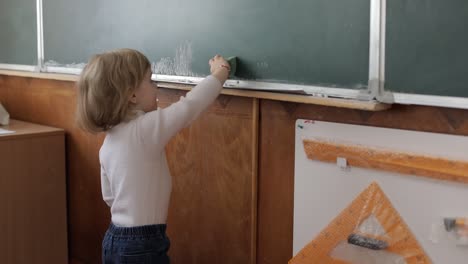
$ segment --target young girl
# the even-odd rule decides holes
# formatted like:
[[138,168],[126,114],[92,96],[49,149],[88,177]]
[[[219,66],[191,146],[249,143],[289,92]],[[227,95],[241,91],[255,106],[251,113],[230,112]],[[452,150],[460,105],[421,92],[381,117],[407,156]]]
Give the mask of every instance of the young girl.
[[166,231],[166,221],[171,190],[171,177],[166,160],[164,149],[169,140],[180,130],[188,125],[215,100],[229,74],[229,65],[224,58],[218,55],[209,60],[211,75],[206,78],[179,101],[164,109],[157,109],[157,87],[151,80],[151,65],[147,58],[137,50],[123,49],[94,55],[83,70],[78,83],[78,97],[77,118],[80,125],[89,132],[108,132],[99,153],[101,168],[101,183],[103,199],[111,209],[111,223],[104,237],[102,247],[102,263],[170,263],[167,254],[170,244]]

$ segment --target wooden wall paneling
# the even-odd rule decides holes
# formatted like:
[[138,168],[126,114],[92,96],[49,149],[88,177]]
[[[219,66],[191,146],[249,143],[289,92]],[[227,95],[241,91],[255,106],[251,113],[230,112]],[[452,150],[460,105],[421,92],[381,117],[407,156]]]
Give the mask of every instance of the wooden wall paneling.
[[[258,191],[258,234],[257,263],[268,264],[285,264],[291,258],[293,237],[292,238],[293,212],[293,193],[294,181],[292,173],[294,168],[294,139],[295,131],[290,127],[294,128],[294,121],[289,116],[287,112],[282,108],[281,103],[276,104],[272,101],[272,106],[264,104],[268,101],[260,100],[259,160]],[[293,106],[296,104],[287,104]]]
[[[255,99],[221,95],[208,111],[201,115],[190,127],[183,130],[169,143],[166,149],[170,169],[173,176],[173,189],[168,220],[168,233],[172,243],[170,251],[171,263],[227,263],[254,263],[256,229],[255,206],[256,171],[255,166],[256,140],[257,104]],[[160,105],[164,107],[178,100],[186,92],[163,89],[159,90]]]
[[[187,233],[177,233],[174,238],[172,255],[180,255],[184,263],[184,256],[191,256],[192,263],[202,263],[207,256],[230,259],[234,264],[239,260],[243,263],[253,262],[255,246],[255,197],[252,192],[255,188],[256,175],[254,155],[256,149],[255,136],[254,99],[220,96],[216,102],[213,109],[204,114],[191,128],[184,131],[168,147],[169,162],[175,175],[174,202],[179,210],[169,214],[174,216],[174,227],[180,225],[195,230],[187,241]],[[66,132],[67,158],[68,204],[70,262],[75,263],[99,263],[101,251],[101,240],[109,222],[109,210],[102,200],[100,189],[98,151],[102,143],[103,135],[94,136],[81,131],[74,124],[74,113],[76,91],[72,82],[9,76],[0,76],[0,100],[14,118],[64,128]],[[195,193],[193,197],[179,190],[178,171],[194,161],[198,162],[198,167],[205,177],[196,187],[211,195],[196,198],[201,193],[185,184],[186,179],[181,178],[180,187]],[[199,203],[186,210],[193,210],[197,226],[187,225],[176,216],[184,212],[183,206],[178,207],[177,203],[186,201],[183,197],[190,202],[199,199]],[[200,226],[205,226],[207,246],[193,249],[193,255],[187,255],[187,249],[181,241],[178,254],[176,244],[178,235],[185,243],[198,245],[199,234],[201,239],[204,234],[196,233]],[[160,97],[162,105],[177,101],[184,92],[161,89]],[[187,153],[173,146],[192,149]],[[193,144],[184,144],[186,135]],[[208,221],[214,214],[221,217]],[[180,229],[170,227],[169,232]],[[196,206],[203,208],[195,210]]]
[[[390,111],[371,112],[266,100],[260,100],[258,183],[257,240],[257,263],[286,263],[292,256],[292,241],[294,174],[294,127],[296,118],[302,118],[336,122],[461,135],[468,135],[468,110],[417,106],[394,105]],[[243,241],[250,241],[248,246],[231,246],[223,240],[219,226],[214,228],[214,233],[205,238],[196,229],[206,231],[209,224],[206,214],[190,211],[184,212],[182,206],[173,206],[168,219],[179,219],[185,213],[203,224],[187,229],[180,220],[168,229],[171,235],[180,226],[184,231],[174,237],[173,253],[191,245],[188,239],[200,235],[203,243],[225,243],[222,254],[235,247],[243,258],[254,258],[252,247],[254,232],[254,197],[251,192],[255,189],[253,157],[254,135],[254,113],[252,109],[253,99],[225,96],[221,96],[207,113],[190,128],[183,131],[167,148],[171,170],[175,165],[188,171],[191,165],[188,152],[205,156],[196,158],[198,168],[202,169],[210,187],[204,186],[200,180],[192,191],[199,190],[191,201],[188,197],[184,198],[178,178],[190,176],[175,170],[174,191],[178,198],[173,199],[173,204],[199,203],[203,210],[213,208],[213,199],[219,199],[227,207],[215,213],[225,212],[235,204],[240,205],[233,215],[239,215],[242,210],[243,219],[234,218],[230,221],[220,216],[216,219],[226,226],[247,227],[242,233],[227,232],[224,236],[231,239],[237,235]],[[99,177],[98,151],[104,135],[92,136],[81,131],[74,125],[75,92],[74,83],[70,82],[0,75],[0,100],[14,118],[62,128],[66,130],[66,150],[68,191],[69,247],[70,260],[75,263],[96,263],[100,260],[101,240],[109,222],[109,211],[101,197]],[[183,92],[161,89],[162,104],[176,101]],[[225,195],[235,193],[235,200],[222,197],[219,190],[225,190]],[[224,151],[234,153],[228,158],[225,153],[219,153],[219,144],[224,144]],[[208,188],[217,185],[218,191],[207,196]],[[230,133],[220,133],[224,131],[239,130],[237,139]],[[175,244],[179,235],[183,242],[178,250]],[[223,159],[230,160],[223,164],[210,164]],[[182,143],[193,138],[192,142],[199,142],[188,145]],[[195,179],[187,178],[187,183],[193,184]],[[235,183],[228,186],[228,178]],[[191,263],[198,259],[192,255]],[[211,151],[201,151],[203,146]],[[241,146],[234,148],[234,141]],[[234,172],[242,172],[236,178]],[[227,170],[233,165],[236,170]],[[222,175],[218,180],[214,174]],[[202,146],[201,141],[208,142]],[[207,139],[207,134],[213,135]]]
[[260,112],[259,99],[254,98],[252,104],[252,143],[251,147],[252,155],[252,179],[251,192],[252,194],[251,211],[252,220],[251,225],[251,264],[257,264],[258,232],[258,179],[259,145],[259,118]]

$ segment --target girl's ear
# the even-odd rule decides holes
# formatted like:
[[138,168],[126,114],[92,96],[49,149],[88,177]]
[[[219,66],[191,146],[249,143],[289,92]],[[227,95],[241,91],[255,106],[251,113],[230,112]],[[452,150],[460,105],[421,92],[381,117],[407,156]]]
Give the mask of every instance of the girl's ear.
[[135,93],[132,93],[129,98],[129,102],[135,104],[137,103],[137,98]]

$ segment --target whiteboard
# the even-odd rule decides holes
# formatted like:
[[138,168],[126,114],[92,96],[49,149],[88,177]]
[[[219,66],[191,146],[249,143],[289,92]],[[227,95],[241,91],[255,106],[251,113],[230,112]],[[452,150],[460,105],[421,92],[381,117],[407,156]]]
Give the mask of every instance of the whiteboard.
[[298,119],[295,128],[295,165],[293,255],[295,255],[316,236],[373,181],[377,182],[401,216],[425,251],[434,263],[466,263],[468,256],[468,246],[458,246],[455,239],[443,230],[443,217],[451,217],[468,216],[468,185],[459,183],[437,180],[424,177],[354,167],[350,168],[342,168],[335,164],[311,160],[306,157],[302,141],[306,139],[322,139],[414,153],[460,160],[468,160],[468,137],[433,133],[412,131],[345,124]]

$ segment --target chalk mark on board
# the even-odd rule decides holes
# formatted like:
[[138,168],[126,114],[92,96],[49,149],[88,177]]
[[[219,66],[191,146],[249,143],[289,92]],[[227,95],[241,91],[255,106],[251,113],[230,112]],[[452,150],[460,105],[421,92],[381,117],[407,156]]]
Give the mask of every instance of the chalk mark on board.
[[166,57],[161,59],[157,62],[152,65],[153,72],[157,74],[169,75],[184,76],[195,76],[191,69],[192,59],[193,58],[192,51],[192,43],[188,41],[181,45],[176,49],[176,53],[174,58]]

